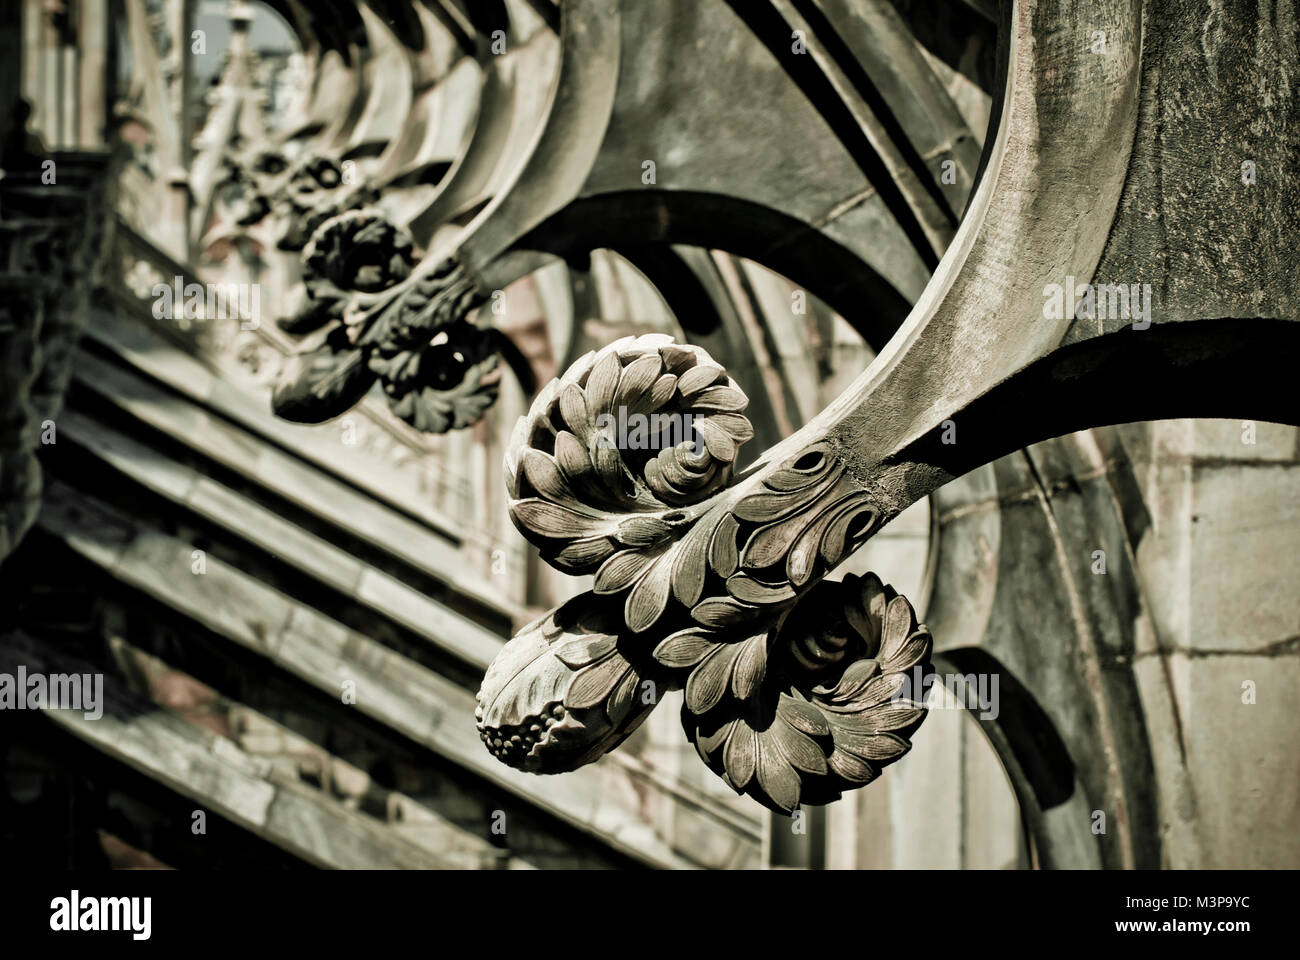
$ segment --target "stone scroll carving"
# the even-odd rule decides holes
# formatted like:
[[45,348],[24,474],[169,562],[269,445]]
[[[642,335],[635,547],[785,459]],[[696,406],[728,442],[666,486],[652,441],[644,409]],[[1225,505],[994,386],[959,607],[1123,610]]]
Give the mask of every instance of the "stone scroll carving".
[[341,415],[357,403],[378,381],[393,413],[418,431],[436,433],[463,428],[477,421],[497,398],[500,352],[508,346],[499,332],[475,326],[468,317],[485,299],[454,259],[420,264],[411,234],[371,206],[380,196],[368,183],[348,185],[340,163],[327,153],[313,151],[290,164],[279,150],[259,149],[238,158],[228,157],[219,195],[232,221],[241,229],[268,222],[278,250],[300,251],[305,294],[297,310],[278,321],[284,332],[304,338],[276,382],[272,403],[275,414],[291,421],[317,423]]
[[485,676],[476,717],[481,738],[496,757],[527,771],[555,774],[591,761],[618,745],[651,711],[660,689],[684,688],[683,726],[704,762],[731,786],[775,810],[790,811],[801,803],[825,803],[876,778],[883,766],[903,755],[926,710],[908,695],[928,668],[931,639],[908,602],[874,576],[813,584],[873,531],[880,512],[871,495],[853,485],[831,446],[823,444],[774,460],[738,480],[734,470],[740,446],[752,436],[745,393],[705,351],[661,335],[625,338],[583,358],[542,391],[515,429],[505,462],[511,517],[546,560],[565,572],[594,575],[594,588],[525,629],[505,647]]

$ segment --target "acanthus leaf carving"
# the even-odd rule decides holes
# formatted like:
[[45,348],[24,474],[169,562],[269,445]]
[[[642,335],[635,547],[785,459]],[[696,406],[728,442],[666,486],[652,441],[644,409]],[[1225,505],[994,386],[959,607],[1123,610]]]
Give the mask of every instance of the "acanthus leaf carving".
[[[629,337],[586,355],[540,393],[513,433],[504,464],[511,518],[547,561],[567,572],[594,575],[593,589],[564,605],[540,633],[534,625],[506,645],[480,690],[480,730],[492,746],[523,717],[614,701],[631,676],[684,689],[683,725],[704,762],[736,790],[777,811],[790,812],[800,803],[825,803],[878,777],[881,768],[904,754],[925,712],[916,684],[928,669],[930,638],[907,601],[872,574],[829,583],[820,579],[895,512],[888,497],[859,483],[825,437],[799,448],[776,448],[739,477],[734,471],[740,445],[752,436],[742,391],[706,352],[660,335]],[[569,747],[548,759],[545,770],[570,769],[601,755],[626,735],[616,709],[591,729],[568,729]],[[562,622],[576,611],[599,611],[601,642],[582,641]],[[665,442],[633,415],[693,426]],[[596,651],[613,658],[579,682],[575,670],[592,670]]]
[[665,611],[671,594],[690,601],[699,595],[712,526],[696,525],[694,507],[729,481],[739,447],[754,431],[742,414],[746,396],[705,351],[657,334],[624,338],[579,360],[563,377],[542,391],[516,429],[505,466],[511,516],[521,531],[542,549],[544,557],[569,573],[594,573],[597,594],[628,592],[625,609],[628,626],[635,632],[651,626]]
[[[754,434],[743,412],[746,395],[705,352],[658,334],[620,340],[577,361],[565,375],[542,391],[516,427],[506,459],[506,476],[512,520],[552,564],[570,573],[594,573],[597,593],[627,592],[627,627],[637,633],[655,625],[674,599],[704,626],[740,622],[762,608],[787,604],[875,530],[881,513],[870,494],[849,477],[828,442],[814,443],[798,454],[729,486],[740,446]],[[641,442],[625,428],[640,416]],[[666,444],[660,435],[671,426],[679,434]]]
[[288,359],[273,390],[272,407],[277,416],[290,421],[304,423],[318,423],[341,415],[361,400],[376,380],[375,374],[366,363],[363,353],[348,342],[345,329],[337,322],[326,333],[317,346],[303,350]]
[[369,362],[371,371],[379,375],[393,413],[416,429],[425,432],[440,433],[465,427],[477,421],[497,397],[499,377],[499,348],[493,330],[482,330],[464,321],[440,329],[423,349],[409,349],[390,354],[371,352]]
[[335,216],[373,204],[379,194],[365,182],[346,183],[341,163],[329,153],[313,150],[293,160],[276,148],[260,147],[248,151],[229,150],[220,158],[224,172],[216,188],[216,196],[225,208],[228,219],[240,228],[249,228],[265,222],[271,222],[277,249],[297,252],[305,247],[321,224]]

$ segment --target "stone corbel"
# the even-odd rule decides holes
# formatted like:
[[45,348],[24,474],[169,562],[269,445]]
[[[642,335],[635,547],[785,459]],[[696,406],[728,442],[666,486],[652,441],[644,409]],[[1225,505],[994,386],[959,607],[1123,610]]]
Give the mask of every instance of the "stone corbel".
[[[1008,5],[1004,20],[1006,88],[982,177],[961,227],[913,312],[869,368],[819,416],[738,474],[732,469],[747,431],[743,394],[719,365],[695,348],[652,337],[621,341],[584,358],[541,393],[513,437],[505,463],[512,519],[548,562],[565,572],[594,574],[594,586],[516,635],[486,672],[476,716],[479,733],[494,755],[525,770],[556,773],[592,761],[622,741],[654,705],[651,684],[685,685],[684,727],[705,762],[731,785],[776,810],[826,801],[873,778],[906,749],[923,707],[910,698],[909,671],[924,670],[931,641],[908,604],[871,577],[828,584],[822,578],[902,510],[946,482],[1019,447],[1086,427],[1175,416],[1234,416],[1300,423],[1288,372],[1300,343],[1294,296],[1269,261],[1253,266],[1259,286],[1252,311],[1224,319],[1217,291],[1202,286],[1160,284],[1168,299],[1136,322],[1054,313],[1044,301],[1053,284],[1093,279],[1113,261],[1107,239],[1130,235],[1142,215],[1138,151],[1155,133],[1139,115],[1143,97],[1143,33],[1185,31],[1184,13],[1164,10],[1146,25],[1136,0],[1106,0],[1079,16],[1029,0]],[[666,424],[691,418],[700,442],[643,445],[617,429],[630,413],[667,415]],[[1206,193],[1187,192],[1178,213],[1192,223],[1214,222],[1220,206]],[[1190,155],[1197,145],[1170,141],[1176,125],[1164,123],[1162,150]],[[1106,23],[1107,57],[1087,53],[1096,23]],[[1221,93],[1213,105],[1228,119],[1231,97]],[[1297,210],[1291,177],[1285,209]],[[1238,238],[1250,250],[1248,216]],[[1137,182],[1138,201],[1120,204]]]

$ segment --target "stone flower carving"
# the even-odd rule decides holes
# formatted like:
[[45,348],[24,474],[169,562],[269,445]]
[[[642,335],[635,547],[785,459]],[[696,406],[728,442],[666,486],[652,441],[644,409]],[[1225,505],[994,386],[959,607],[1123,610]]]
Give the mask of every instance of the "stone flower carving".
[[348,212],[328,220],[315,233],[303,253],[304,268],[314,276],[330,283],[339,290],[373,292],[390,287],[408,278],[416,261],[413,252],[413,239],[407,231],[394,225],[372,209]]
[[439,433],[463,428],[477,421],[498,396],[500,344],[495,330],[484,330],[464,322],[456,322],[438,331],[425,349],[372,353],[369,363],[370,369],[379,376],[393,413],[416,429],[424,432]]
[[521,769],[555,773],[592,761],[626,737],[653,704],[637,700],[639,689],[684,687],[683,726],[704,762],[734,788],[775,810],[789,812],[801,802],[824,803],[877,777],[884,766],[906,753],[925,707],[910,696],[927,671],[931,642],[907,601],[872,574],[831,583],[819,580],[873,532],[880,512],[876,494],[855,484],[830,443],[823,440],[735,475],[740,445],[752,436],[743,392],[705,351],[660,335],[623,339],[584,357],[540,393],[511,436],[505,467],[511,518],[547,561],[566,572],[594,574],[594,587],[517,635],[491,665],[479,695],[479,732],[494,754]]
[[819,585],[771,627],[752,634],[691,626],[671,634],[646,654],[648,644],[625,629],[616,604],[592,593],[580,595],[521,631],[492,662],[480,689],[475,717],[479,735],[492,754],[511,766],[534,773],[560,773],[593,761],[620,744],[655,707],[659,691],[685,686],[683,725],[703,761],[731,787],[780,812],[790,812],[801,803],[826,803],[877,778],[882,768],[905,754],[926,710],[912,695],[929,669],[930,638],[906,599],[870,575]]
[[[377,293],[409,278],[416,262],[411,235],[373,210],[349,211],[324,222],[303,251],[302,260],[306,295],[300,309],[291,316],[280,319],[279,324],[286,332],[301,335],[319,329],[331,320],[341,320],[354,293]],[[359,313],[351,319],[360,320]]]
[[218,194],[231,219],[240,227],[248,227],[260,222],[271,213],[275,195],[282,183],[289,165],[283,154],[275,149],[259,149],[248,155],[237,157],[228,154],[223,157],[224,175],[218,187]]
[[342,164],[332,156],[321,153],[309,153],[294,164],[283,184],[272,198],[272,208],[284,221],[284,230],[277,243],[278,249],[302,250],[323,223],[340,214],[367,206],[378,199],[377,193],[365,183],[349,184],[345,181]]
[[273,149],[262,149],[255,154],[249,166],[250,171],[256,176],[269,177],[277,177],[286,171],[289,165],[287,159],[281,151]]
[[341,165],[332,157],[318,152],[306,156],[296,164],[286,189],[287,196],[304,207],[311,205],[321,192],[332,190],[340,186],[343,179]]

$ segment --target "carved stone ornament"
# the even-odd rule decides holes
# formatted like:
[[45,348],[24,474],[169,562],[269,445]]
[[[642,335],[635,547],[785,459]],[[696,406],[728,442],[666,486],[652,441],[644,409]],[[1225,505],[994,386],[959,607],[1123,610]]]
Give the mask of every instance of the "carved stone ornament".
[[345,181],[342,165],[330,155],[314,152],[307,155],[294,164],[287,177],[270,198],[272,210],[283,218],[286,225],[276,245],[283,250],[300,250],[307,244],[321,225],[330,219],[346,212],[360,209],[378,200],[378,192],[364,182],[352,185]]
[[466,318],[484,299],[463,269],[450,259],[431,266],[415,260],[411,235],[371,208],[335,215],[318,226],[303,253],[306,299],[296,314],[279,322],[288,333],[309,334],[276,385],[272,400],[276,415],[298,422],[322,422],[351,409],[378,380],[394,414],[416,429],[435,433],[462,428],[478,420],[498,396],[499,354],[506,343],[498,330],[476,326]]
[[705,351],[658,334],[622,339],[583,358],[543,390],[517,426],[505,459],[510,513],[517,527],[559,570],[594,574],[594,588],[521,631],[492,663],[478,696],[477,726],[490,751],[510,765],[542,774],[570,770],[615,748],[649,713],[660,689],[685,687],[683,725],[704,762],[731,786],[775,810],[790,812],[800,803],[824,803],[870,781],[909,748],[909,737],[924,717],[924,705],[909,696],[928,669],[930,638],[908,602],[873,576],[814,583],[873,532],[878,515],[868,494],[849,483],[830,446],[822,443],[732,483],[739,446],[752,436],[743,391]]

